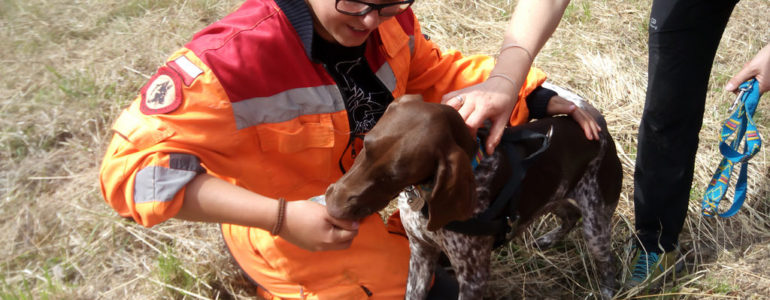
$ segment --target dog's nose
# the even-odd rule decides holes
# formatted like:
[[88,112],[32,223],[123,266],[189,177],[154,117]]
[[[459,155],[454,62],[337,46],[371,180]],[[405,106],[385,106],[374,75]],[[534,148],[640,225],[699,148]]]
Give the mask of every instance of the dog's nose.
[[329,216],[340,219],[349,220],[357,220],[363,218],[371,213],[367,207],[356,204],[359,203],[359,196],[349,196],[342,199],[338,199],[334,202],[327,202],[326,210]]
[[334,184],[330,184],[325,193],[326,198],[328,199],[334,191]]
[[344,201],[339,201],[342,199],[337,199],[335,193],[335,184],[331,184],[327,189],[325,194],[326,206],[328,214],[333,217],[338,218],[342,216],[344,211],[343,212]]
[[357,197],[352,196],[340,201],[328,202],[326,208],[328,214],[332,217],[340,219],[357,219],[360,213],[358,209],[354,205],[350,205],[351,201],[356,201]]

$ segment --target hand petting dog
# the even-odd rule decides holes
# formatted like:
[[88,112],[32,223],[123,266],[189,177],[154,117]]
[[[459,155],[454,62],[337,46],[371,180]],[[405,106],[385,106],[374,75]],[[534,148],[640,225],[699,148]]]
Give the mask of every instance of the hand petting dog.
[[[503,131],[507,124],[517,100],[513,93],[506,90],[501,84],[506,84],[506,81],[498,82],[488,80],[479,84],[447,94],[442,98],[442,102],[456,109],[465,121],[471,132],[472,137],[476,135],[476,131],[483,126],[485,120],[489,119],[492,123],[490,130],[490,135],[484,150],[489,154],[493,153],[495,148],[499,143]],[[587,139],[592,140],[598,140],[601,129],[594,119],[583,109],[562,97],[557,95],[551,98],[547,107],[547,114],[552,115],[564,114],[571,116],[582,127]]]

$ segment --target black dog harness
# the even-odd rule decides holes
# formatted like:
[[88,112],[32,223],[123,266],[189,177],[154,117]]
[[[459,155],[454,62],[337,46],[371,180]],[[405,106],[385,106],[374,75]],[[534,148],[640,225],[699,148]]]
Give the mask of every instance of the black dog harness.
[[[464,221],[452,221],[443,228],[459,233],[476,236],[483,235],[495,235],[495,248],[511,240],[516,229],[519,216],[517,212],[517,196],[522,182],[530,165],[549,147],[553,129],[552,127],[547,134],[540,133],[528,130],[505,131],[499,145],[506,156],[512,172],[505,185],[494,200],[485,211],[474,217]],[[542,140],[538,150],[527,156],[516,145],[526,140],[538,139]],[[423,203],[410,203],[414,209],[416,205],[422,206],[420,210],[424,216],[428,217],[428,206]],[[430,193],[432,185],[422,184],[418,186],[424,196]],[[483,145],[480,150],[483,154]],[[476,158],[471,160],[477,162]]]

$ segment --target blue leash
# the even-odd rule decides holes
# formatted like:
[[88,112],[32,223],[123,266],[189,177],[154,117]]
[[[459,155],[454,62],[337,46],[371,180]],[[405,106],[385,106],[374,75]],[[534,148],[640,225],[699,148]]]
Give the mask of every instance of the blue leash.
[[[761,149],[761,138],[753,120],[754,114],[760,97],[758,81],[751,79],[741,84],[739,95],[729,110],[732,110],[737,107],[723,125],[721,132],[720,152],[724,157],[715,172],[708,186],[702,202],[702,215],[710,217],[717,215],[724,217],[729,217],[735,214],[741,207],[746,197],[748,161]],[[733,167],[738,164],[742,164],[735,187],[734,200],[730,208],[725,213],[718,213],[719,201],[724,197],[728,188]],[[735,137],[728,146],[727,139],[735,132]],[[738,151],[743,142],[743,153]]]

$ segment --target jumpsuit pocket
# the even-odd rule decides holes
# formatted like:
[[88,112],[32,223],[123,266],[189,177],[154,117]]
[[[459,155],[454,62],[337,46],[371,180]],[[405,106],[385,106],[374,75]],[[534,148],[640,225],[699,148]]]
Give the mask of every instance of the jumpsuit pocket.
[[287,154],[295,153],[309,149],[327,149],[331,150],[334,146],[334,129],[330,115],[324,114],[318,115],[310,115],[302,116],[289,121],[278,123],[262,124],[257,127],[257,134],[259,138],[259,144],[263,152],[277,152]]
[[[265,160],[260,163],[262,170],[273,177],[278,176],[295,176],[302,177],[303,182],[312,181],[320,181],[327,182],[335,169],[337,159],[334,157],[335,135],[330,115],[309,115],[285,122],[269,124],[263,124],[256,127],[258,143]],[[284,180],[276,178],[274,184],[278,184]],[[315,191],[309,195],[316,195],[324,191]],[[296,189],[299,187],[293,186],[287,188]]]

